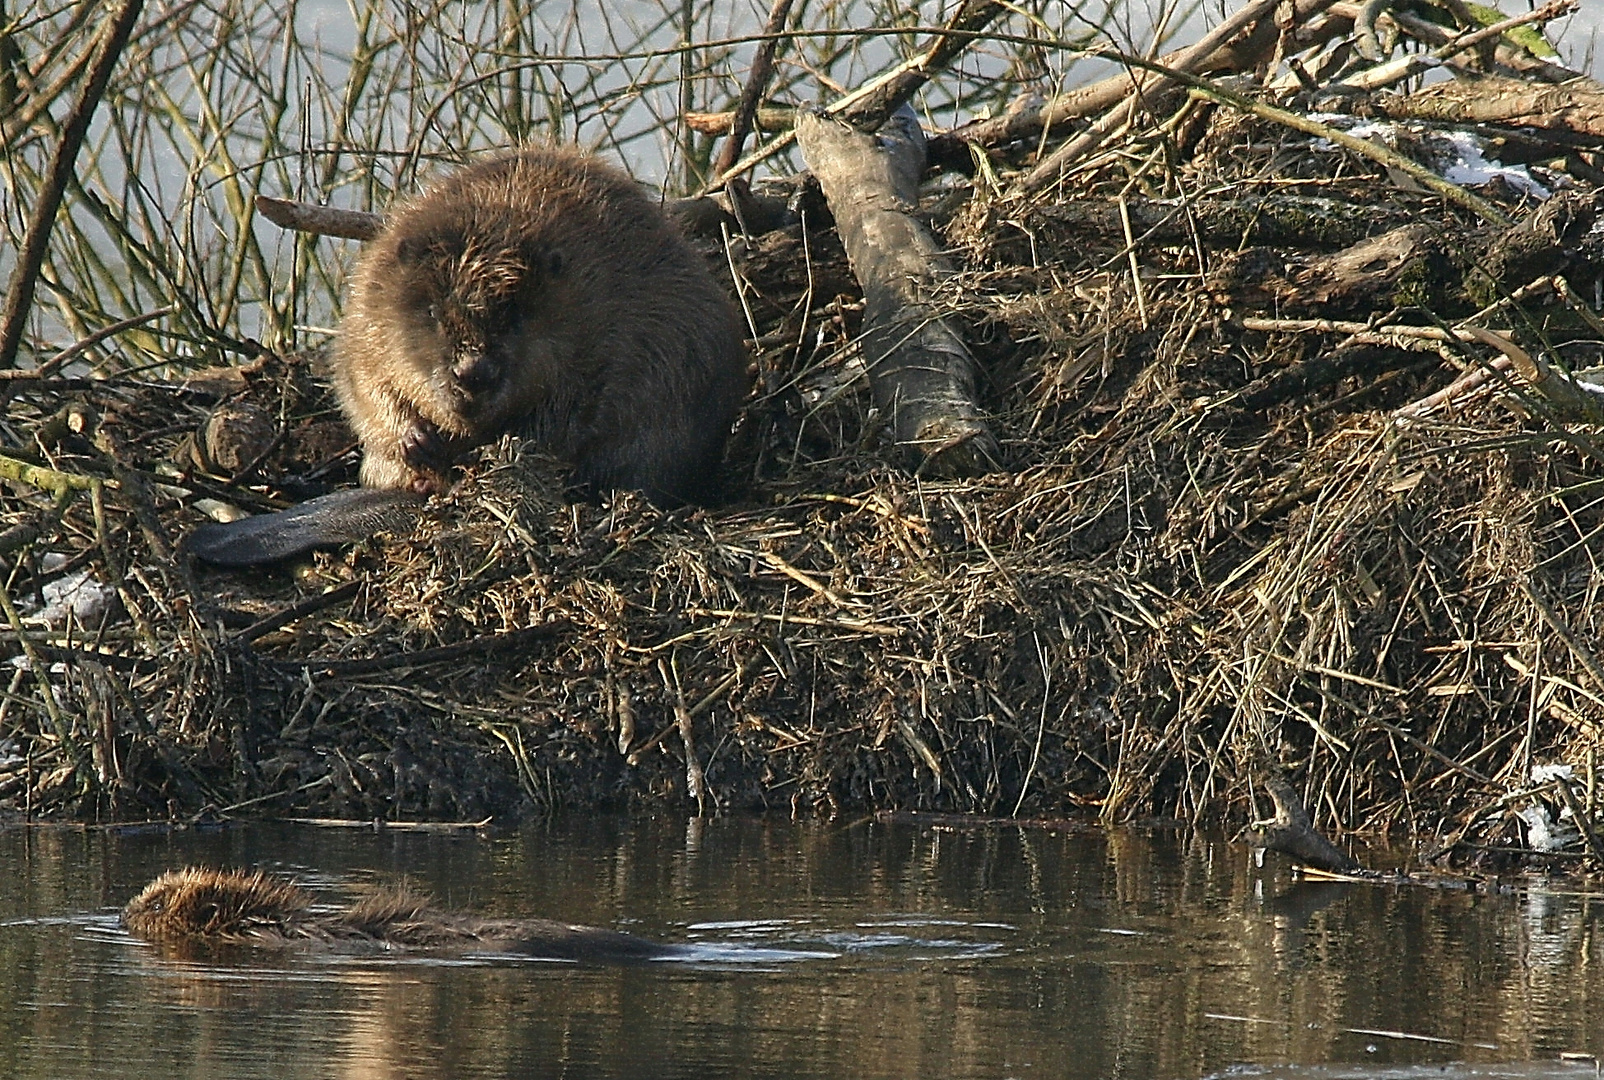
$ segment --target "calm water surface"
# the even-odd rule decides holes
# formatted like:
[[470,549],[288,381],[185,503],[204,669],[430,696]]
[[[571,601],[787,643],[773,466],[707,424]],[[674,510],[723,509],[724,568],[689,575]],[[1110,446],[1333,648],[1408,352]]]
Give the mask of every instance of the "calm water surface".
[[[1255,868],[1246,847],[1162,832],[948,831],[867,823],[800,824],[765,820],[584,819],[491,838],[265,826],[209,834],[119,835],[48,830],[0,832],[0,1077],[230,1077],[729,1076],[1191,1078],[1217,1074],[1250,1077],[1594,1076],[1594,1067],[1560,1063],[1560,1053],[1604,1050],[1604,992],[1596,901],[1574,895],[1474,896],[1372,887],[1310,886]],[[196,862],[281,869],[333,900],[375,875],[408,877],[451,905],[495,915],[549,915],[696,945],[698,959],[634,967],[591,967],[505,960],[346,959],[241,953],[200,962],[180,960],[129,939],[116,926],[119,905],[160,870]]]

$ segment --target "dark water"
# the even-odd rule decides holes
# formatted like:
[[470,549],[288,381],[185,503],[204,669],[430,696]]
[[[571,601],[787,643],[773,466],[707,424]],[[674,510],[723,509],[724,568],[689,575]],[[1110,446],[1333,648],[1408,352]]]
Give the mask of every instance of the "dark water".
[[[1002,829],[956,832],[873,824],[607,819],[573,821],[493,839],[280,826],[173,836],[11,830],[0,833],[0,1077],[228,1077],[727,1076],[1191,1078],[1220,1073],[1248,1077],[1594,1076],[1593,1065],[1561,1064],[1560,1053],[1604,1050],[1604,989],[1595,900],[1570,895],[1471,896],[1418,889],[1312,887],[1254,869],[1247,848],[1167,833],[1056,833]],[[195,862],[283,869],[331,898],[376,873],[407,876],[451,905],[497,915],[554,915],[698,946],[698,960],[619,968],[514,961],[240,955],[193,963],[133,942],[117,929],[115,909],[159,870]]]

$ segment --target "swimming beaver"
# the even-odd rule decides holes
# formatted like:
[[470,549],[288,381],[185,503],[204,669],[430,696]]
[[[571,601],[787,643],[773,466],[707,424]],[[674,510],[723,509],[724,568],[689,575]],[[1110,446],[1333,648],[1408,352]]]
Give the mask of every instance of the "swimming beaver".
[[396,949],[441,953],[500,952],[543,958],[582,961],[644,961],[684,956],[685,950],[613,930],[538,919],[489,919],[434,909],[427,898],[402,888],[378,890],[343,911],[313,912],[313,897],[302,888],[259,872],[227,871],[193,867],[161,874],[125,905],[121,920],[130,933],[145,940],[176,945],[239,944],[276,948],[303,946],[349,951]]
[[454,460],[468,449],[510,432],[522,433],[575,466],[578,481],[596,489],[637,488],[659,503],[703,502],[713,494],[724,443],[748,382],[741,333],[729,297],[655,204],[626,175],[573,149],[534,146],[465,167],[393,213],[361,256],[337,341],[333,380],[343,408],[364,449],[360,478],[365,486],[425,492],[442,489]]

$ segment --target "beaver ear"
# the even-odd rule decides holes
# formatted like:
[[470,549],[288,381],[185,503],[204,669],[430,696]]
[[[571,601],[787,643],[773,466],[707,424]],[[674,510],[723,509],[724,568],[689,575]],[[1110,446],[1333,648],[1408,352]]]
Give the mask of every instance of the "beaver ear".
[[543,244],[525,246],[522,255],[522,260],[531,279],[551,279],[560,277],[564,268],[564,260],[559,252],[548,248]]
[[418,265],[426,255],[428,247],[427,242],[421,238],[408,236],[401,239],[396,248],[396,259],[401,265],[409,267]]
[[415,267],[431,259],[450,261],[459,257],[467,246],[461,231],[450,228],[442,229],[424,229],[401,237],[396,244],[396,259],[404,267]]

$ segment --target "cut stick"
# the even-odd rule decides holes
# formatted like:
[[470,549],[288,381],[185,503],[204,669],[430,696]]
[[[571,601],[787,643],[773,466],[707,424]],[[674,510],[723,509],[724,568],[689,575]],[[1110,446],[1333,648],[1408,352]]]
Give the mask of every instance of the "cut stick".
[[259,214],[283,228],[303,232],[366,241],[375,237],[384,223],[381,215],[258,195],[255,198],[255,208]]
[[951,272],[933,236],[912,216],[918,206],[918,184],[925,162],[923,137],[912,109],[901,110],[877,136],[863,133],[845,123],[813,113],[798,118],[798,145],[822,187],[866,302],[861,344],[875,400],[890,422],[897,443],[915,453],[918,471],[941,476],[970,476],[997,469],[1001,453],[975,402],[974,364],[965,344],[940,316],[932,298],[939,276]]
[[[687,235],[720,237],[724,228],[757,234],[781,228],[795,218],[786,199],[779,196],[751,194],[743,207],[745,222],[740,221],[719,196],[709,196],[668,200],[662,208],[678,222]],[[265,196],[257,194],[254,204],[258,213],[283,228],[315,234],[367,241],[377,235],[385,220],[381,215]]]

